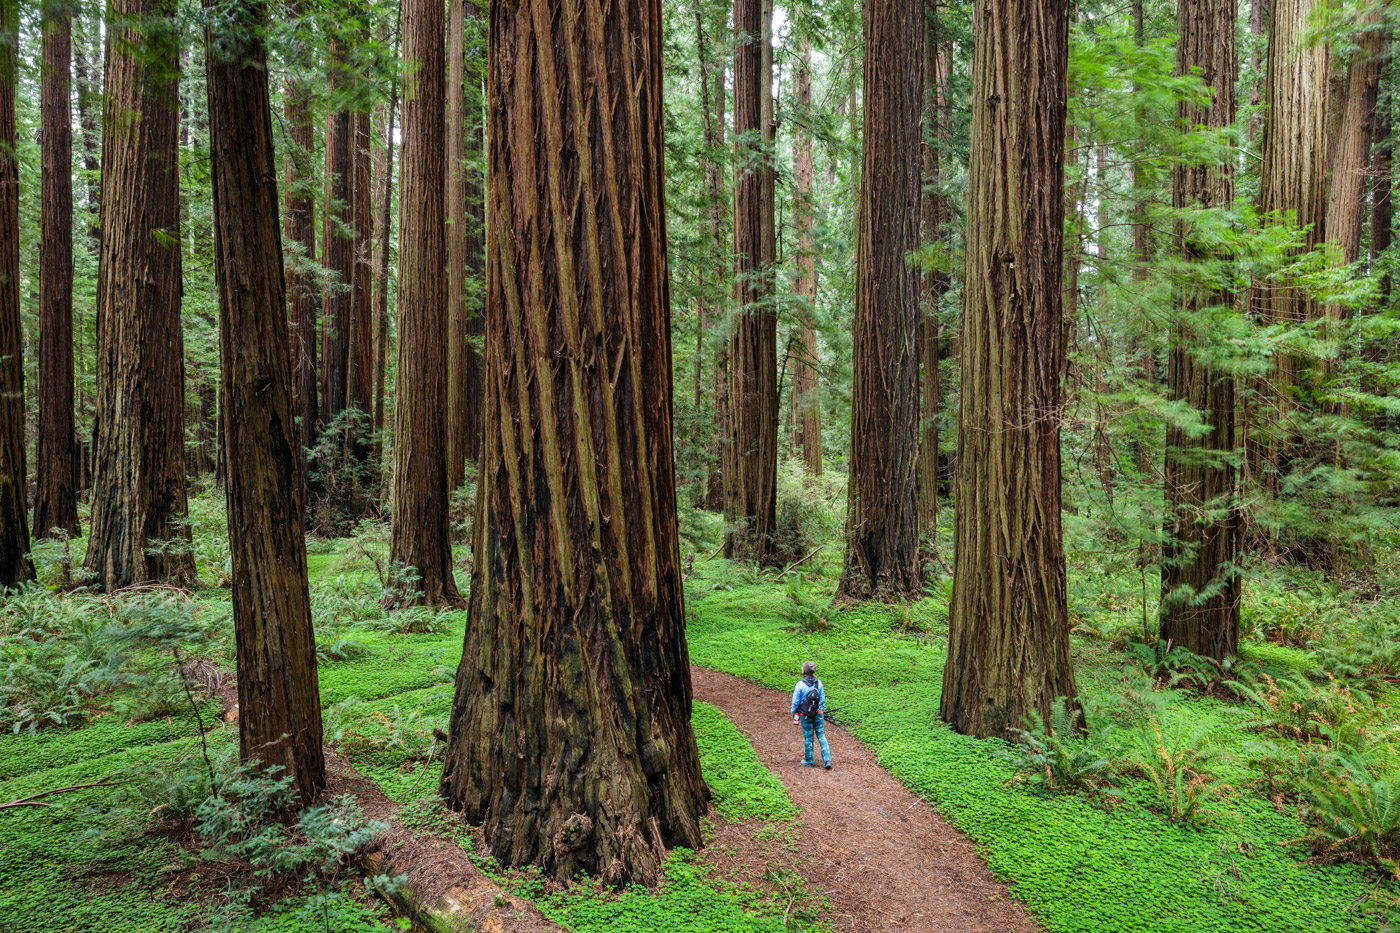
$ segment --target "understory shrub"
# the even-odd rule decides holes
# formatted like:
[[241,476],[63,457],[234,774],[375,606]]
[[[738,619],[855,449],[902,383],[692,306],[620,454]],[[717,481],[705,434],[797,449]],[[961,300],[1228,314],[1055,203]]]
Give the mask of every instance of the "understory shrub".
[[1065,698],[1059,697],[1054,702],[1049,723],[1034,712],[1026,728],[1014,731],[1015,747],[1010,757],[1018,772],[1014,779],[1034,788],[1055,792],[1094,792],[1111,774],[1111,763],[1081,735],[1082,717],[1078,712],[1068,709]]

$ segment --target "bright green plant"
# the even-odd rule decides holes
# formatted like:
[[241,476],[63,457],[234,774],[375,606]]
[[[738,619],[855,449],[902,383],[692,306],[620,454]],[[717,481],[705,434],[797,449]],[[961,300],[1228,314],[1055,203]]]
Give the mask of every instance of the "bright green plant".
[[1034,788],[1055,792],[1088,792],[1097,789],[1111,774],[1111,762],[1081,736],[1082,716],[1076,711],[1069,710],[1064,697],[1055,698],[1048,725],[1038,714],[1034,714],[1027,728],[1015,731],[1015,748],[1010,757],[1017,770],[1016,779]]
[[1227,756],[1222,750],[1211,745],[1207,724],[1199,722],[1189,725],[1180,717],[1165,726],[1161,716],[1154,716],[1139,726],[1127,756],[1118,763],[1119,771],[1139,774],[1145,777],[1154,795],[1154,806],[1172,821],[1194,822],[1209,815],[1208,805],[1220,799],[1231,789],[1224,779],[1211,770]]

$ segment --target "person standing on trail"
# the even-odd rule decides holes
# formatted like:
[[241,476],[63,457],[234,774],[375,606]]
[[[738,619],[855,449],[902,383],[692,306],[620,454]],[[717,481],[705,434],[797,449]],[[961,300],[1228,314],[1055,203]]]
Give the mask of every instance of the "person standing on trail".
[[815,662],[805,661],[802,667],[802,677],[796,684],[792,699],[792,712],[794,724],[801,724],[803,734],[805,755],[803,765],[813,768],[813,733],[818,740],[824,769],[831,770],[831,757],[823,726],[825,701],[824,688],[820,680],[815,677]]

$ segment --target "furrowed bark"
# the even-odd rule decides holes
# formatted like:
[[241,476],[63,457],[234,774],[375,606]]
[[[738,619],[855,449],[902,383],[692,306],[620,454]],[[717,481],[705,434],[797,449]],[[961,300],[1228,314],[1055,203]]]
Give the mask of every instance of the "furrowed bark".
[[482,822],[485,840],[503,865],[536,864],[555,879],[585,871],[613,884],[656,882],[667,845],[697,846],[707,797],[689,719],[691,704],[672,459],[670,318],[663,177],[660,4],[653,0],[585,1],[581,16],[560,16],[560,0],[524,0],[511,16],[496,7],[491,14],[488,146],[487,426],[480,479],[469,617],[451,722],[441,792],[473,822]]
[[20,317],[19,282],[19,166],[14,154],[17,139],[15,98],[18,73],[19,0],[0,0],[0,590],[34,579],[34,569],[29,557],[29,533],[26,503],[26,457],[24,435],[23,340]]
[[724,545],[725,557],[775,564],[777,424],[778,420],[776,311],[773,306],[773,262],[775,258],[771,107],[771,9],[764,0],[736,0],[734,10],[734,132],[735,136],[734,251],[736,258],[736,302],[740,310],[728,351],[727,440],[724,451],[725,517],[729,526]]
[[263,40],[268,8],[262,0],[247,0],[226,9],[232,19],[223,35],[206,34],[208,49],[206,64],[220,330],[221,394],[227,462],[227,515],[232,568],[241,759],[284,768],[302,804],[309,804],[326,781],[321,715],[307,573],[297,431],[291,393],[292,382],[267,67]]
[[455,489],[464,482],[467,391],[465,377],[467,349],[467,295],[466,220],[467,183],[465,165],[466,149],[465,51],[466,5],[471,0],[449,0],[447,34],[446,170],[447,266],[447,481],[449,490]]
[[958,731],[975,736],[1003,736],[1033,711],[1048,719],[1055,698],[1064,697],[1072,710],[1079,707],[1069,653],[1065,565],[1061,531],[1060,386],[1064,364],[1061,278],[1064,219],[1063,172],[1069,17],[1059,0],[985,0],[978,6],[974,60],[963,331],[960,343],[962,374],[955,494],[956,565],[940,716]]
[[98,359],[92,516],[86,564],[105,590],[148,581],[184,581],[194,578],[194,561],[188,545],[184,443],[184,366],[182,350],[178,164],[176,159],[178,98],[178,37],[174,0],[113,0],[109,5],[103,115],[101,241],[97,294]]
[[921,592],[917,487],[919,440],[919,272],[908,258],[920,245],[922,165],[923,64],[926,26],[923,0],[869,0],[864,7],[865,59],[865,115],[858,228],[851,443],[844,565],[837,598],[894,600]]
[[46,5],[43,18],[41,93],[41,156],[42,164],[40,234],[40,312],[37,465],[33,531],[36,538],[48,538],[53,531],[69,536],[79,535],[75,446],[72,296],[73,288],[71,70],[71,18],[66,6]]
[[466,117],[467,137],[465,180],[465,248],[467,293],[466,314],[467,341],[463,371],[464,395],[464,457],[475,464],[481,456],[485,414],[485,368],[480,346],[485,333],[485,315],[483,303],[486,257],[485,228],[485,201],[483,189],[484,102],[483,89],[486,52],[482,10],[473,1],[466,9]]
[[458,600],[453,574],[447,518],[449,502],[446,468],[446,350],[443,338],[446,329],[445,230],[444,9],[436,0],[404,0],[401,32],[404,63],[402,179],[400,193],[400,254],[398,292],[398,341],[390,561],[412,569],[418,575],[417,592],[387,598],[399,604],[455,605]]
[[[805,127],[797,127],[793,135],[793,150],[795,195],[793,214],[798,233],[797,275],[794,279],[793,290],[800,303],[799,339],[794,350],[795,365],[792,395],[794,435],[793,445],[800,452],[807,471],[816,477],[822,473],[821,449],[821,406],[818,388],[819,357],[815,322],[817,287],[815,230],[814,173],[811,131]],[[811,43],[804,40],[801,58],[796,73],[796,105],[800,114],[811,117]]]
[[[1173,330],[1168,360],[1168,394],[1197,410],[1210,431],[1198,437],[1169,421],[1166,430],[1165,489],[1167,503],[1162,565],[1160,639],[1167,644],[1220,660],[1237,649],[1241,585],[1235,564],[1240,533],[1234,457],[1236,445],[1235,378],[1214,370],[1195,354],[1204,341],[1199,333],[1202,308],[1236,306],[1239,297],[1231,291],[1190,283],[1181,289],[1181,315]],[[1198,74],[1213,96],[1205,107],[1183,100],[1177,104],[1177,122],[1185,131],[1198,126],[1221,131],[1233,126],[1238,62],[1234,39],[1236,0],[1178,0],[1177,75]],[[1225,260],[1211,249],[1211,237],[1193,238],[1189,212],[1231,209],[1234,199],[1233,150],[1222,147],[1211,160],[1178,163],[1174,171],[1174,208],[1180,213],[1173,230],[1183,261]]]
[[[949,278],[945,273],[930,269],[923,273],[921,284],[921,313],[919,337],[920,379],[920,419],[917,491],[919,535],[932,547],[936,547],[939,469],[939,427],[941,336],[939,313]],[[940,38],[936,11],[929,9],[925,13],[927,20],[923,66],[924,71],[923,180],[921,240],[925,246],[945,240],[949,211],[946,197],[941,193],[943,151],[951,56]]]

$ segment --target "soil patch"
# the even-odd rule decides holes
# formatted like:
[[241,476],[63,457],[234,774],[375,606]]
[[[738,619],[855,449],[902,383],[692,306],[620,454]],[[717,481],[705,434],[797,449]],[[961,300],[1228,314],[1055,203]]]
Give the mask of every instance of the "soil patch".
[[825,917],[835,931],[966,931],[970,933],[1039,933],[1040,929],[1021,903],[1012,900],[1005,885],[993,877],[970,842],[878,764],[861,743],[843,729],[827,724],[825,731],[833,758],[832,771],[802,766],[802,731],[792,723],[789,696],[722,673],[691,667],[695,698],[715,705],[743,732],[767,767],[780,777],[800,811],[796,867],[817,896],[825,897],[831,906]]

